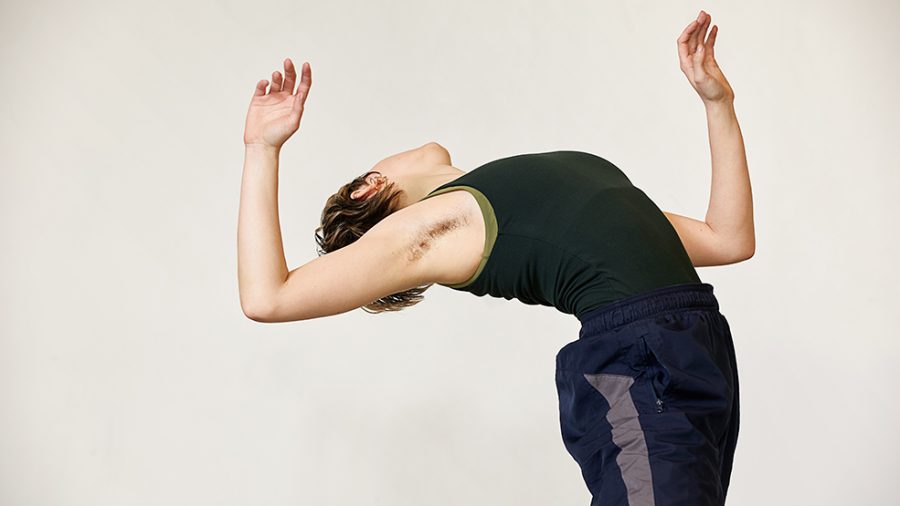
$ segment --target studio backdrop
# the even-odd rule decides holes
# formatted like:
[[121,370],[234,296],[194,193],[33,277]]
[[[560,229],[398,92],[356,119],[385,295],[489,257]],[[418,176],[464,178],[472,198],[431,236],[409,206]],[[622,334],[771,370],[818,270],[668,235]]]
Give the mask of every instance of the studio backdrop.
[[244,316],[238,299],[236,237],[245,114],[255,85],[288,59],[310,62],[315,77],[299,130],[280,152],[279,206],[285,252],[290,269],[316,258],[314,235],[326,197],[385,157],[435,140],[445,147],[464,172],[499,157],[561,149],[583,150],[608,158],[664,209],[703,220],[710,193],[710,154],[703,105],[677,66],[676,37],[701,8],[719,27],[715,56],[733,86],[753,187],[757,252],[746,263],[697,269],[703,281],[712,284],[733,334],[741,383],[741,427],[728,502],[732,505],[892,505],[900,462],[897,362],[900,355],[898,320],[900,105],[897,95],[900,3],[885,0],[730,3],[660,2],[380,1],[368,2],[4,2],[0,8],[0,96],[0,237],[0,504],[12,506],[301,505],[586,505],[590,495],[561,441],[554,373],[556,351],[579,336],[577,319],[546,307],[432,287],[416,307],[376,316],[357,310],[326,318],[279,324],[258,323]]

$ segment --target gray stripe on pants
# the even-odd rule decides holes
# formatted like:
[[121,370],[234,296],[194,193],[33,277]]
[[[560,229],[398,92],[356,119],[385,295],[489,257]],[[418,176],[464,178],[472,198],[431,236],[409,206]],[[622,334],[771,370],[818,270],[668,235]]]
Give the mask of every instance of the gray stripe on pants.
[[621,449],[616,458],[627,492],[628,506],[655,506],[651,471],[646,441],[630,391],[634,379],[628,375],[608,374],[588,374],[583,375],[591,385],[604,396],[610,406],[606,417],[612,428],[612,440]]

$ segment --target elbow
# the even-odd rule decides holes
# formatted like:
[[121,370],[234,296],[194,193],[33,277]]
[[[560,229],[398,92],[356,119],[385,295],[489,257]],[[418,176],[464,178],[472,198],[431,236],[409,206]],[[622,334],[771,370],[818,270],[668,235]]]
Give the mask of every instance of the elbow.
[[242,299],[241,304],[241,308],[245,316],[251,320],[261,323],[268,323],[273,321],[272,317],[273,313],[270,305],[259,302],[246,302]]
[[755,239],[751,237],[741,242],[734,248],[735,254],[735,261],[740,262],[748,260],[754,256],[755,252]]
[[270,320],[267,313],[256,308],[245,308],[243,311],[244,315],[249,319],[259,323],[268,323]]

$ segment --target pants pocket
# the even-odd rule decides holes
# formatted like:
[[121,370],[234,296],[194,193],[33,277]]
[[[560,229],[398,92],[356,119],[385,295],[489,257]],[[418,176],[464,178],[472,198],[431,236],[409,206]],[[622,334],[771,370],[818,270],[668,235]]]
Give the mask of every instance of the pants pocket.
[[733,388],[728,376],[731,369],[727,345],[723,345],[721,329],[714,311],[680,311],[663,315],[655,319],[641,342],[646,348],[647,369],[650,373],[649,383],[662,402],[664,411],[682,412],[712,440],[717,441],[725,426],[732,408]]
[[646,341],[645,336],[640,336],[638,339],[639,348],[642,354],[642,381],[648,392],[653,403],[653,408],[656,413],[661,413],[665,411],[667,407],[667,391],[670,382],[671,374],[666,366],[662,364],[650,345]]

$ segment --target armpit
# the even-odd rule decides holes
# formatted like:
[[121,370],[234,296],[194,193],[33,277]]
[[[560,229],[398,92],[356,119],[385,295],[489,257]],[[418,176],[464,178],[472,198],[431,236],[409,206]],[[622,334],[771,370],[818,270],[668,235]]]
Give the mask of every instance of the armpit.
[[440,219],[423,226],[421,230],[416,234],[408,253],[408,260],[413,261],[421,259],[427,251],[431,249],[437,240],[451,232],[469,224],[468,217],[462,213],[458,215]]

